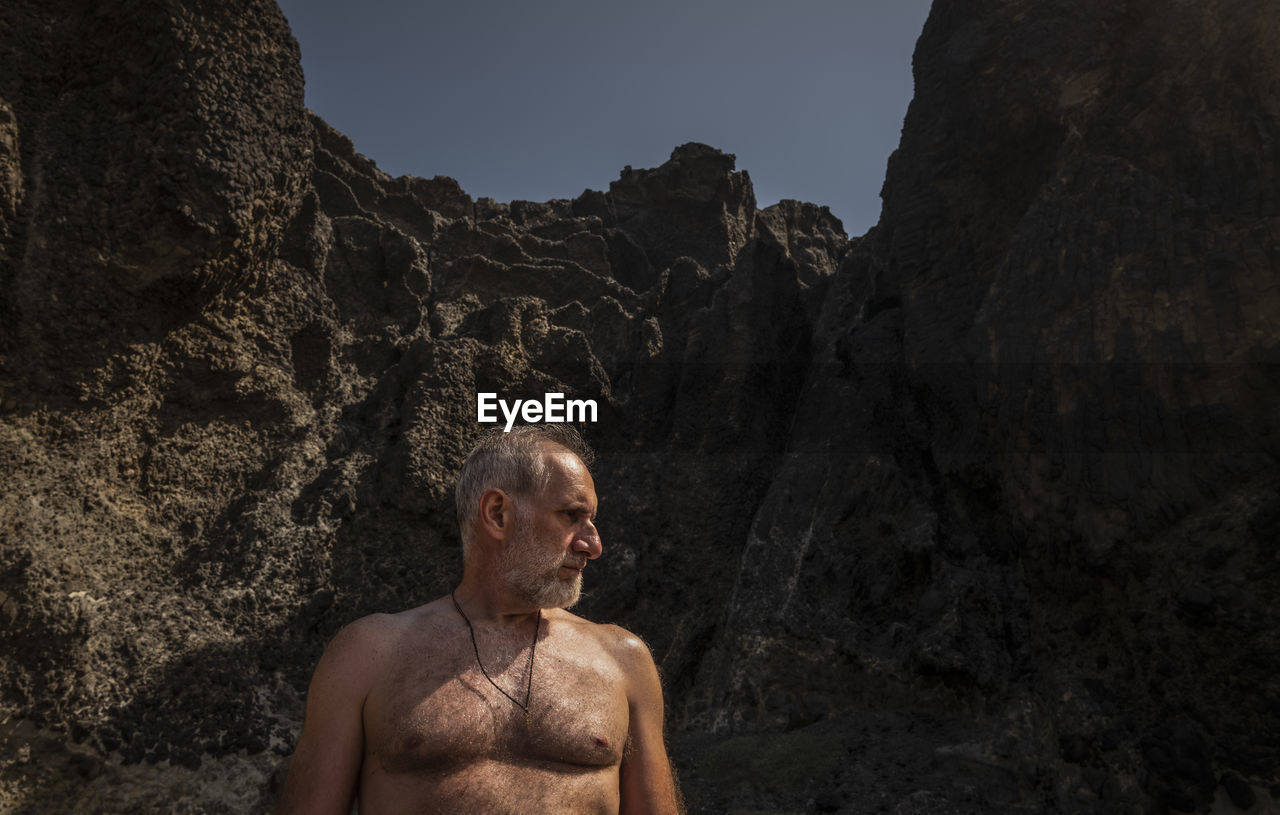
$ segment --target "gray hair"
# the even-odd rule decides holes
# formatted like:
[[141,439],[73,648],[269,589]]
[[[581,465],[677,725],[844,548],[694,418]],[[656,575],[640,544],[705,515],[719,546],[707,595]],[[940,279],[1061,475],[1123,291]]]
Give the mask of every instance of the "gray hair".
[[527,497],[541,491],[549,481],[550,472],[544,463],[542,454],[546,445],[558,445],[575,454],[589,470],[594,461],[594,453],[574,427],[566,424],[522,425],[504,433],[500,426],[486,431],[480,438],[462,466],[455,489],[456,514],[465,555],[474,537],[472,523],[477,513],[480,498],[489,489],[497,488],[514,497]]

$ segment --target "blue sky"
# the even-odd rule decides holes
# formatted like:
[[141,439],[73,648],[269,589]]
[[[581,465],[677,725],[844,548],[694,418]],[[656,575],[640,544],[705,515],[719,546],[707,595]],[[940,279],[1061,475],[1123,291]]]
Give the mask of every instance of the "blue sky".
[[280,0],[301,49],[308,107],[354,141],[356,148],[392,175],[451,176],[470,194],[506,201],[577,197],[584,189],[606,189],[626,164],[640,169],[660,165],[676,145],[696,140],[737,155],[737,168],[749,171],[760,207],[790,197],[830,206],[851,236],[863,234],[879,217],[879,194],[888,155],[896,146],[912,87],[909,60],[929,8],[929,0],[703,0],[628,2],[605,0],[471,0],[467,2]]

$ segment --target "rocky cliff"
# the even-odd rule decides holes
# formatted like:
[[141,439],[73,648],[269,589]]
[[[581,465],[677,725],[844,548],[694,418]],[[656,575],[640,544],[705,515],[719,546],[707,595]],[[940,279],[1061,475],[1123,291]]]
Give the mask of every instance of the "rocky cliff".
[[451,481],[476,432],[475,393],[593,398],[606,556],[590,570],[585,615],[626,625],[649,640],[665,674],[673,749],[693,811],[1148,812],[1276,808],[1280,790],[1280,646],[1274,597],[1280,596],[1279,337],[1280,8],[1260,0],[1125,4],[938,0],[916,48],[916,94],[885,180],[881,223],[852,241],[825,208],[788,201],[759,211],[748,177],[727,153],[684,144],[660,168],[624,171],[607,189],[549,203],[475,201],[450,179],[390,178],[304,107],[297,46],[274,3],[123,0],[103,5],[16,1],[0,22],[0,528],[0,810],[18,812],[259,812],[269,807],[298,727],[308,673],[327,639],[351,618],[419,603],[447,591],[460,571]]

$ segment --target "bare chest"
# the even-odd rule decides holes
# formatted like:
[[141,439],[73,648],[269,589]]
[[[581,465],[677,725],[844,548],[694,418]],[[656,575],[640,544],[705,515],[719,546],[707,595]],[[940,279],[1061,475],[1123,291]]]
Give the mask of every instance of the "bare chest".
[[[394,673],[371,694],[365,709],[366,751],[387,773],[447,774],[484,761],[545,766],[549,769],[596,768],[619,764],[628,732],[628,709],[621,671],[610,657],[593,644],[547,641],[539,643],[530,675],[527,650],[485,666],[490,678],[481,673],[469,641],[403,658]],[[528,712],[515,702],[524,703],[528,692]]]

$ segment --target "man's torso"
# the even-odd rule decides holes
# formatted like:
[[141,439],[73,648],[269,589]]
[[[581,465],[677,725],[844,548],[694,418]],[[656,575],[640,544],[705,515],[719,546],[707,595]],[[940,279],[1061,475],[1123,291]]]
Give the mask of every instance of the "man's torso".
[[[393,618],[395,647],[390,665],[370,691],[364,708],[365,748],[360,789],[361,815],[438,812],[616,812],[618,807],[618,772],[628,733],[629,714],[623,674],[611,652],[606,630],[560,610],[546,613],[533,663],[528,725],[523,709],[492,685],[479,668],[469,634],[453,608],[438,602]],[[486,672],[500,688],[523,704],[527,687],[532,625],[509,633],[477,623],[475,632]]]

